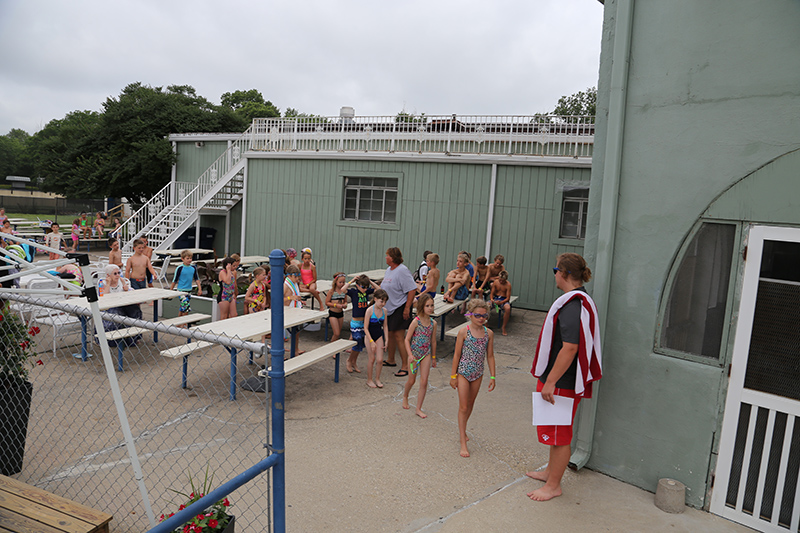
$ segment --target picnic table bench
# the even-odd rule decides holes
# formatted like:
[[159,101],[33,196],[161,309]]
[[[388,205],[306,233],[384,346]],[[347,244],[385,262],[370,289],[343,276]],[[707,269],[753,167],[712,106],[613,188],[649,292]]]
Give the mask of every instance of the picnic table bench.
[[[336,356],[335,371],[334,382],[339,383],[339,354],[355,346],[356,342],[351,340],[339,339],[339,340],[326,344],[320,347],[289,359],[284,362],[284,375],[287,376],[334,355]],[[259,371],[259,377],[267,377],[271,367],[266,369]]]
[[[445,333],[446,336],[456,338],[459,331],[469,323],[469,321],[466,322],[448,330]],[[502,327],[502,319],[504,311],[501,307],[499,311],[498,322],[497,327]],[[518,299],[518,296],[511,296],[509,299],[509,303],[512,303]],[[493,303],[490,307],[494,307]],[[491,313],[491,308],[489,310]]]
[[80,533],[109,533],[109,522],[113,519],[112,515],[96,510],[24,483],[15,479],[0,475],[0,528],[3,532],[34,533],[57,533],[61,532]]
[[[108,341],[117,341],[118,357],[118,371],[123,371],[123,352],[126,343],[121,340],[145,333],[152,330],[139,327],[129,327],[127,328],[119,329],[106,332],[106,337]],[[211,318],[211,315],[198,313],[192,313],[192,314],[159,321],[160,324],[176,326],[187,325]]]
[[[86,252],[90,252],[91,243],[102,243],[107,245],[108,238],[80,238],[78,242],[78,246],[76,247],[76,251],[80,251],[81,246],[85,243],[86,245]],[[66,242],[66,239],[63,240]]]

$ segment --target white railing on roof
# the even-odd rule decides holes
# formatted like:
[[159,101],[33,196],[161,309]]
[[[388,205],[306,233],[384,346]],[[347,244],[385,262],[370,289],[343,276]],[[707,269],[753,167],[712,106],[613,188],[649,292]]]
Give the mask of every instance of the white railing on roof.
[[189,191],[183,182],[175,185],[171,182],[156,194],[126,221],[121,232],[121,249],[124,255],[132,253],[132,241],[142,236],[147,236],[149,245],[156,249],[160,248],[186,220],[196,214],[198,210],[213,200],[219,192],[225,190],[225,195],[231,197],[234,193],[228,185],[231,182],[241,187],[241,181],[234,179],[243,162],[243,157],[252,136],[252,125],[237,139],[230,144],[228,148],[199,178],[196,184],[191,184]]
[[302,117],[253,119],[249,150],[282,152],[291,151],[344,152],[400,152],[462,154],[483,154],[537,156],[591,157],[594,137],[594,116],[556,116],[552,115],[516,116],[443,115],[431,116],[399,115],[401,116]]

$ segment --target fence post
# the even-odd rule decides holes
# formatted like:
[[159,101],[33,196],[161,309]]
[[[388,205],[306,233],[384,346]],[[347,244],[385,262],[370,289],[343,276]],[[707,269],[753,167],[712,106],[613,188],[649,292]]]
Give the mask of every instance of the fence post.
[[285,503],[285,448],[284,430],[285,412],[284,408],[285,396],[284,351],[283,337],[284,333],[284,316],[283,293],[285,256],[282,250],[276,248],[269,254],[271,273],[271,327],[273,338],[270,351],[271,357],[271,368],[269,375],[271,384],[272,438],[271,451],[279,455],[278,460],[272,470],[274,491],[273,495],[274,531],[278,533],[284,533],[286,528]]

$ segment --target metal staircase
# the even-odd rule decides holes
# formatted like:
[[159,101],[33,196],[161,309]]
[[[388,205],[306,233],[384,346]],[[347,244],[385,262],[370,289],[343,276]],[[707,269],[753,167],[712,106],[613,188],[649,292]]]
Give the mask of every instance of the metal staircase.
[[120,233],[120,247],[124,259],[133,254],[133,241],[143,236],[147,237],[149,245],[156,249],[168,249],[186,230],[194,225],[202,211],[223,213],[233,207],[243,196],[243,176],[246,160],[243,156],[250,141],[252,125],[201,175],[196,184],[188,182],[171,182],[163,188],[126,221]]

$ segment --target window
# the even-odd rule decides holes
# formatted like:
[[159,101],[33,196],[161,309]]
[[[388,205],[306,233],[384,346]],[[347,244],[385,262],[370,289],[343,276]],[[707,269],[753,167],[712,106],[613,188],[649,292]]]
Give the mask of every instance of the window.
[[669,296],[664,313],[660,338],[660,347],[718,361],[722,343],[736,230],[733,224],[703,223],[684,251],[677,270],[673,277]]
[[378,177],[344,177],[344,191],[342,219],[348,221],[371,222],[390,224],[395,224],[397,216],[398,178]]
[[575,188],[563,190],[562,210],[562,214],[559,237],[563,238],[580,239],[585,239],[588,208],[589,188]]

